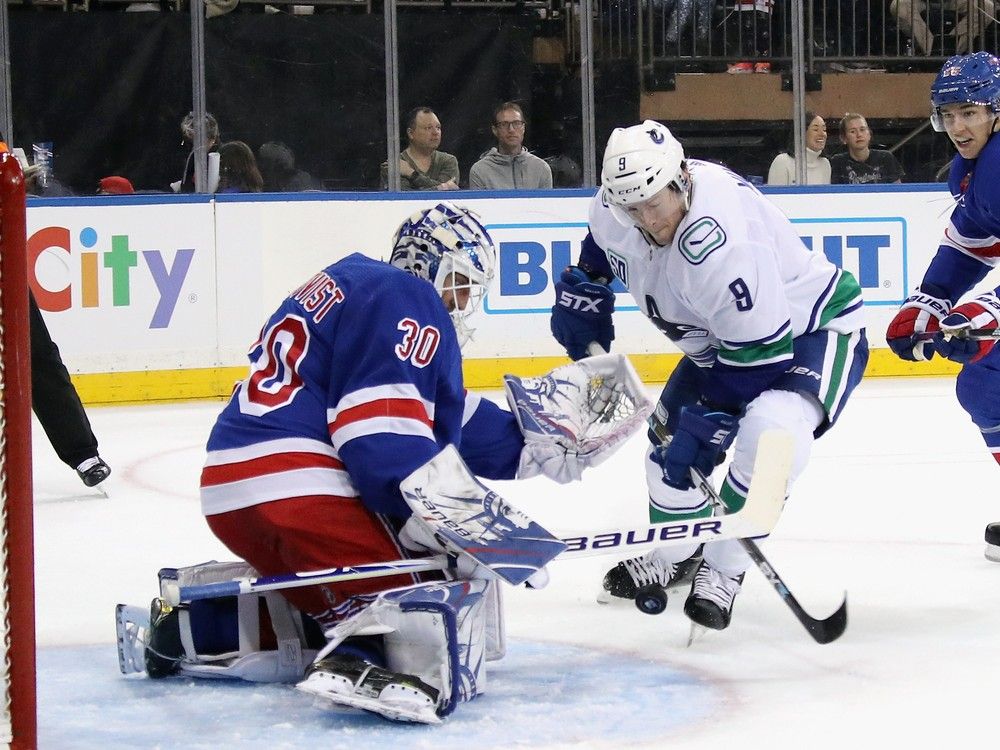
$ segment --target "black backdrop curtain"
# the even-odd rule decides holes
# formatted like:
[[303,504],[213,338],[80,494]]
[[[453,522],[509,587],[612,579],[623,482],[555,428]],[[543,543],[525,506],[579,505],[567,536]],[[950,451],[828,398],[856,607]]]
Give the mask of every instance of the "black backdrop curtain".
[[[14,134],[7,139],[30,153],[32,142],[53,142],[55,177],[81,194],[94,193],[99,177],[119,173],[131,179],[138,189],[167,190],[170,182],[180,179],[187,150],[181,143],[179,122],[191,108],[190,18],[184,13],[110,13],[62,14],[10,13]],[[379,165],[385,158],[384,45],[382,16],[345,14],[302,16],[236,13],[206,21],[206,68],[207,106],[220,122],[221,140],[245,140],[255,151],[263,141],[281,140],[294,150],[298,165],[331,189],[376,189]],[[489,128],[494,104],[507,99],[519,100],[530,116],[532,20],[525,16],[424,11],[399,14],[400,107],[403,112],[417,104],[434,107],[444,126],[442,149],[458,156],[464,181],[473,162],[494,142]]]

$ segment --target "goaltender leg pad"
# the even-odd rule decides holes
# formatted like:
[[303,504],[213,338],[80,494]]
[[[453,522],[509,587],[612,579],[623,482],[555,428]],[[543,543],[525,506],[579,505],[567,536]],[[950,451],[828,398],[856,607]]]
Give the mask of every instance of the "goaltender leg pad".
[[448,552],[468,556],[512,585],[520,585],[566,548],[565,544],[528,517],[508,504],[501,496],[481,484],[471,473],[454,446],[449,445],[430,461],[415,471],[399,484],[405,500],[413,512],[413,519],[422,524],[439,540]]
[[[116,608],[120,668],[123,674],[145,670],[152,676],[160,677],[172,673],[205,678],[241,679],[256,682],[293,682],[300,679],[307,664],[311,662],[324,640],[315,623],[304,616],[276,591],[198,601],[172,608],[161,599],[154,600],[155,618],[135,607],[120,605]],[[197,585],[229,580],[234,577],[256,574],[245,562],[221,563],[211,562],[186,568],[165,568],[159,572],[161,593],[175,586]]]
[[[375,602],[362,612],[327,632],[330,642],[317,656],[317,666],[350,636],[382,634],[387,668],[399,679],[411,678],[432,688],[437,692],[436,716],[448,716],[459,703],[470,700],[485,690],[486,681],[488,600],[497,582],[477,580],[424,584],[383,592]],[[296,687],[327,699],[335,705],[361,708],[390,718],[426,721],[425,713],[417,707],[412,716],[400,716],[401,704],[411,704],[412,691],[405,691],[399,702],[390,694],[377,693],[365,682],[367,675],[358,678],[353,692],[345,693],[342,681],[334,687],[323,675],[317,676],[311,667],[310,675]],[[384,687],[385,674],[376,671],[377,685]]]
[[555,369],[546,375],[532,378],[504,375],[504,382],[508,401],[525,441],[519,468],[519,477],[526,478],[540,473],[560,482],[580,479],[584,468],[602,463],[632,434],[643,425],[653,406],[629,360],[622,354],[607,354],[587,358]]

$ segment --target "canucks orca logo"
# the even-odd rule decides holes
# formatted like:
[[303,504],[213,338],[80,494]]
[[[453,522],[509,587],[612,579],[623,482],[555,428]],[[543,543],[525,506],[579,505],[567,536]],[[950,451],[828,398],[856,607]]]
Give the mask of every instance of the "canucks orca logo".
[[651,129],[646,131],[650,137],[653,142],[658,145],[662,144],[665,140],[663,134],[659,130],[655,129]]

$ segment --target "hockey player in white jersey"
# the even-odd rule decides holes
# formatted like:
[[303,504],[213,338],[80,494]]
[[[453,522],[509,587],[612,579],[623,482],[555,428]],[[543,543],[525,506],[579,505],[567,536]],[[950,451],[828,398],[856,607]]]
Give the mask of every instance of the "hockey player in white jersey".
[[[557,283],[551,330],[573,359],[584,357],[590,341],[611,348],[615,296],[608,284],[619,279],[651,322],[685,354],[663,391],[654,417],[671,437],[666,445],[651,431],[645,461],[651,518],[658,521],[702,517],[718,512],[692,484],[692,467],[709,476],[731,443],[734,456],[720,492],[727,513],[743,506],[754,462],[757,439],[764,430],[777,427],[793,434],[796,446],[791,482],[805,469],[813,440],[832,426],[864,372],[868,357],[860,287],[853,276],[805,246],[788,219],[752,185],[720,165],[685,158],[682,146],[663,124],[648,120],[640,125],[615,130],[608,141],[602,166],[602,187],[590,205],[589,230],[576,265],[566,269]],[[720,630],[729,626],[733,604],[750,561],[737,540],[706,545],[683,609],[692,622]],[[604,582],[608,594],[630,598],[647,586],[667,588],[698,549],[694,545],[658,549],[610,570]]]

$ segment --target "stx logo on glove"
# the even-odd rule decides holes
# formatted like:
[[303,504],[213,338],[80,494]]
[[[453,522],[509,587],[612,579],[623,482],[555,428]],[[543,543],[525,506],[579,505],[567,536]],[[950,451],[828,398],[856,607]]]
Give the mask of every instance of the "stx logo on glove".
[[575,295],[567,291],[562,291],[558,301],[559,305],[571,309],[587,312],[600,313],[601,311],[599,305],[601,300],[598,298],[593,299],[583,296]]

